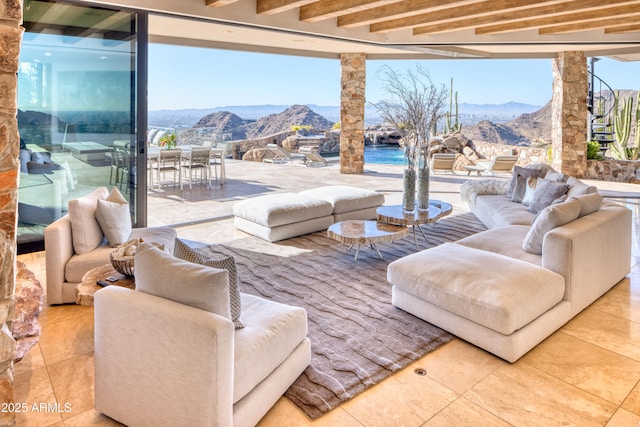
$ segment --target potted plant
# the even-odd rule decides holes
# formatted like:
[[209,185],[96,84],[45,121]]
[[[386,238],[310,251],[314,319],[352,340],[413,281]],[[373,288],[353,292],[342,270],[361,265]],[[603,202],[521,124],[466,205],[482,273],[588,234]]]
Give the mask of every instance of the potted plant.
[[170,149],[175,149],[177,145],[177,140],[175,132],[171,132],[171,133],[165,135],[160,138],[159,142],[159,146],[163,148]]

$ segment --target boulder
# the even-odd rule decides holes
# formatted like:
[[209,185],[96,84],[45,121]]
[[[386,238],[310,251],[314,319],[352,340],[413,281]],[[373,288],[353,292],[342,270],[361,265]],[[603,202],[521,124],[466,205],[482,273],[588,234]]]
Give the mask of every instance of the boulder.
[[38,319],[44,303],[44,292],[40,283],[32,272],[26,268],[25,264],[18,261],[14,298],[16,302],[15,313],[12,324],[12,332],[13,336],[16,341],[16,354],[14,362],[20,361],[39,340],[41,329]]
[[468,140],[460,134],[454,134],[445,138],[442,143],[447,149],[457,153],[462,152],[462,149],[468,144]]
[[256,149],[251,149],[244,154],[242,158],[243,161],[253,161],[262,162],[265,157],[269,151],[268,148],[254,148]]

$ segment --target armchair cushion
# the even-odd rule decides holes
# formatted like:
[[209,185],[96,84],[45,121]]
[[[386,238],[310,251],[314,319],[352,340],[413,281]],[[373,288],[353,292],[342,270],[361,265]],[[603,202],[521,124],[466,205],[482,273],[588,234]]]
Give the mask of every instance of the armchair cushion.
[[97,200],[96,218],[102,230],[108,241],[109,245],[113,247],[126,242],[131,234],[132,229],[131,214],[129,209],[129,205],[117,188],[114,187],[106,200]]
[[135,262],[135,271],[136,291],[147,293],[217,314],[231,320],[229,297],[228,274],[226,270],[216,269],[178,259],[169,253],[162,251],[149,243],[143,243],[136,249]]
[[69,201],[68,208],[69,217],[71,222],[73,247],[75,252],[79,254],[87,253],[98,247],[101,243],[104,237],[103,233],[95,216],[98,198],[103,200],[108,197],[109,193],[106,187],[100,187],[86,196],[75,199]]
[[210,254],[204,254],[197,251],[190,247],[180,239],[175,239],[174,256],[180,259],[190,262],[200,264],[214,268],[227,270],[229,275],[229,283],[230,305],[231,316],[235,329],[239,329],[245,327],[240,319],[241,313],[241,299],[238,284],[236,263],[233,257],[227,256],[222,254],[216,259],[210,257]]

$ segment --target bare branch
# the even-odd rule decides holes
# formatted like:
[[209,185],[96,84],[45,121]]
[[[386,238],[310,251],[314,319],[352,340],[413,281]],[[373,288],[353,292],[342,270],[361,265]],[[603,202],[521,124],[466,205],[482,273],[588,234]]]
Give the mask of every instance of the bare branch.
[[382,67],[379,72],[379,77],[382,82],[385,91],[390,98],[373,104],[379,112],[384,121],[396,127],[398,131],[406,140],[415,145],[427,144],[429,132],[433,125],[444,116],[444,107],[448,99],[447,87],[443,84],[439,88],[433,83],[428,72],[418,64],[415,71],[409,70],[403,73],[395,71],[388,66]]

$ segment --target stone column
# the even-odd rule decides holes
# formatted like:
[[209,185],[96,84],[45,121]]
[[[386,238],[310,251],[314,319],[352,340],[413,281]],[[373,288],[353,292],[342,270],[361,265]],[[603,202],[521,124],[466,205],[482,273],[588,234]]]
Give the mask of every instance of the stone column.
[[[13,378],[13,362],[16,345],[11,333],[15,304],[13,297],[15,285],[17,206],[19,170],[18,160],[19,150],[19,138],[17,124],[17,74],[22,30],[20,26],[22,20],[22,2],[18,0],[5,0],[0,5],[0,402],[12,402],[14,389]],[[0,411],[0,426],[15,426],[15,416],[12,412]]]
[[364,117],[365,95],[366,63],[366,55],[362,53],[341,53],[341,125],[340,148],[340,172],[344,174],[362,174],[364,169]]
[[577,51],[561,52],[553,62],[552,125],[552,147],[553,161],[552,166],[557,170],[572,176],[581,177],[586,174],[587,166],[587,158],[586,154],[588,78],[587,64],[584,52]]

